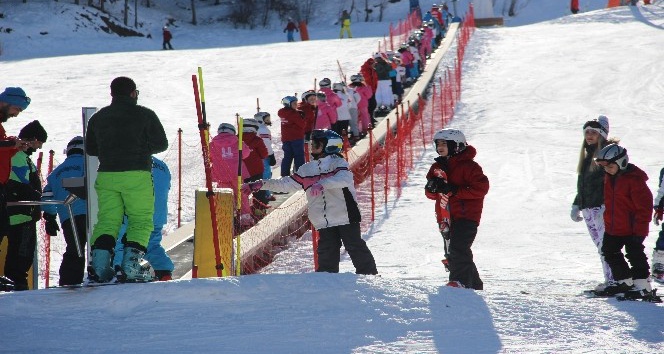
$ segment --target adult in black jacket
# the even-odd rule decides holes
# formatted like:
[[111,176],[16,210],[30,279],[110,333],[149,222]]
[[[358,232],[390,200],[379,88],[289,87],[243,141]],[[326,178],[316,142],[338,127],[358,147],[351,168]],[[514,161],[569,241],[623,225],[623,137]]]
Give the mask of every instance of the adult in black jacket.
[[167,149],[168,141],[159,118],[152,110],[137,104],[139,92],[133,80],[126,77],[118,77],[111,82],[112,103],[103,108],[90,118],[85,139],[85,149],[88,154],[99,158],[99,165],[95,188],[98,198],[98,216],[90,242],[92,250],[91,260],[92,270],[89,274],[90,281],[107,282],[111,280],[115,273],[111,266],[116,239],[125,214],[129,218],[122,267],[118,274],[118,280],[135,281],[149,281],[150,277],[147,269],[141,267],[140,262],[145,252],[153,226],[154,199],[152,177],[152,156]]

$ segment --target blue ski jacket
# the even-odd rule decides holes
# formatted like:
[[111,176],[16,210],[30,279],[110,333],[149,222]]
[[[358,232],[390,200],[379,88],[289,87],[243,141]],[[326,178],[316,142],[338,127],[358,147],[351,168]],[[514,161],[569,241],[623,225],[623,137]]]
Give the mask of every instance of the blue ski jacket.
[[[72,177],[84,177],[84,156],[81,154],[71,154],[58,166],[51,172],[47,178],[47,183],[43,191],[41,200],[64,200],[70,193],[62,187],[62,179]],[[61,223],[71,218],[67,209],[64,205],[43,205],[42,210],[48,214],[58,214]],[[87,202],[82,199],[77,199],[72,205],[72,210],[75,215],[82,215],[87,213]]]

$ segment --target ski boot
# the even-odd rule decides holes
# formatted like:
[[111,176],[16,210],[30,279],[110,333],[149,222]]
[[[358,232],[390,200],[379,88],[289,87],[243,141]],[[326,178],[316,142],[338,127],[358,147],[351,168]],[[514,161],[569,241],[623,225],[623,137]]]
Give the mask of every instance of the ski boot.
[[156,281],[169,281],[173,279],[172,276],[172,272],[167,270],[154,270]]
[[150,282],[155,280],[151,273],[149,265],[141,265],[141,261],[145,253],[144,248],[133,242],[129,242],[125,245],[122,263],[117,271],[116,276],[120,282]]
[[461,282],[457,281],[450,281],[445,285],[449,287],[462,288],[466,288]]
[[614,297],[620,294],[625,294],[626,292],[634,290],[633,282],[632,279],[626,279],[615,282],[616,283],[611,283],[601,290],[591,290],[586,292],[590,295],[593,295],[599,297]]
[[111,264],[113,256],[113,252],[105,249],[92,249],[91,262],[88,268],[88,281],[94,283],[106,283],[111,281],[115,275]]
[[628,291],[621,295],[615,296],[619,301],[628,300],[634,301],[639,300],[646,302],[661,303],[662,301],[661,297],[656,295],[656,290],[657,289],[653,290],[648,279],[634,279],[634,286],[632,290]]
[[15,286],[14,282],[10,279],[4,276],[0,276],[0,292],[5,291],[3,292],[7,292],[14,291],[14,286]]

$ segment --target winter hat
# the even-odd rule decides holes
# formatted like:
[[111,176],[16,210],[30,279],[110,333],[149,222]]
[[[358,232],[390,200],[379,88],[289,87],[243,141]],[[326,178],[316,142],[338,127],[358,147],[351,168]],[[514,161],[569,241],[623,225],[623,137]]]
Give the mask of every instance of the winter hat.
[[609,124],[608,117],[604,116],[605,115],[600,115],[599,117],[593,120],[586,122],[583,127],[585,133],[586,130],[593,130],[598,132],[604,139],[608,139],[609,128]]
[[111,97],[125,96],[129,96],[132,92],[136,90],[136,86],[135,82],[131,79],[127,77],[117,77],[112,81],[110,86],[111,90]]
[[22,111],[26,109],[32,100],[28,97],[23,89],[19,87],[6,87],[4,92],[0,93],[0,102],[4,102],[10,105],[15,106],[21,108]]
[[72,138],[68,144],[65,150],[66,155],[68,156],[71,154],[83,154],[84,152],[84,138],[81,136],[77,136],[73,138]]
[[37,120],[34,120],[22,128],[19,133],[18,138],[25,140],[31,140],[35,139],[40,142],[47,142],[47,133],[45,130]]

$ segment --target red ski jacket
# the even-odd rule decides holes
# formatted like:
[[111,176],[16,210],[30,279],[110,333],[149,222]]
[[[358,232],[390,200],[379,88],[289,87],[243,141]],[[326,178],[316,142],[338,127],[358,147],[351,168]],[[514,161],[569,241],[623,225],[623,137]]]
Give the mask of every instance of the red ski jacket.
[[304,118],[304,114],[302,111],[284,107],[278,111],[278,115],[281,119],[281,138],[282,142],[286,142],[304,139],[306,122]]
[[19,151],[15,147],[16,138],[6,136],[6,132],[2,124],[0,124],[0,183],[6,184],[9,178],[11,170],[11,158]]
[[267,149],[264,143],[262,138],[257,135],[257,133],[252,133],[245,132],[243,135],[243,142],[247,144],[250,148],[251,152],[248,158],[243,161],[245,162],[250,176],[262,175],[264,170],[264,165],[263,161],[268,155]]
[[[427,173],[426,178],[434,178],[434,169],[441,169],[447,173],[448,183],[458,187],[458,191],[449,198],[449,209],[452,223],[455,219],[468,219],[480,223],[481,215],[483,207],[483,200],[489,189],[489,182],[480,165],[473,160],[476,155],[476,149],[471,146],[467,146],[465,150],[458,154],[450,157],[447,162],[447,168],[444,168],[441,162],[442,157],[438,157]],[[438,219],[440,219],[440,213],[438,200],[441,195],[425,192],[428,199],[436,200],[436,214]]]
[[605,232],[613,236],[647,236],[649,231],[649,224],[653,207],[653,196],[646,182],[648,179],[646,173],[633,164],[629,164],[625,170],[619,171],[614,177],[606,173],[604,183],[604,200],[606,208],[604,212]]
[[374,62],[374,58],[369,58],[361,67],[360,71],[364,79],[366,85],[368,85],[373,90],[371,91],[375,93],[377,89],[377,84],[378,80],[376,72],[373,67]]
[[310,104],[306,102],[299,102],[297,105],[297,109],[302,111],[304,114],[304,118],[306,123],[305,126],[305,133],[310,133],[313,129],[314,123],[316,119],[317,113],[317,106]]

